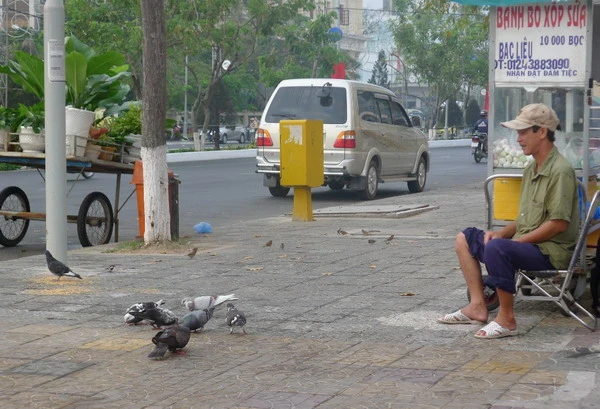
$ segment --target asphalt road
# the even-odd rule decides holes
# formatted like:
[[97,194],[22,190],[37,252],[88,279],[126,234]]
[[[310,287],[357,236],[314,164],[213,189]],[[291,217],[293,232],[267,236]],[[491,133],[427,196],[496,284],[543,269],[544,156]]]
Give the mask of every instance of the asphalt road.
[[[233,159],[174,163],[169,166],[181,181],[179,186],[180,208],[179,229],[181,237],[195,235],[193,226],[200,222],[208,222],[216,229],[238,222],[292,213],[293,197],[291,193],[285,198],[275,198],[270,195],[267,188],[262,186],[262,177],[255,173],[255,158]],[[427,180],[426,190],[443,190],[471,183],[482,182],[488,173],[485,163],[476,164],[473,160],[468,147],[436,148],[430,150],[433,164]],[[103,192],[114,202],[116,176],[107,174],[96,174],[93,178],[76,180],[75,175],[69,175],[67,186],[69,197],[67,201],[68,214],[76,214],[84,197],[94,191]],[[23,171],[5,172],[0,176],[0,189],[12,185],[21,187],[27,195],[33,212],[45,212],[45,182],[36,169]],[[125,202],[135,188],[129,184],[130,177],[126,175],[122,178],[120,194],[121,199],[119,241],[132,240],[139,234],[135,195]],[[31,220],[26,236],[18,246],[11,248],[0,247],[0,262],[29,255],[42,253],[45,247],[45,223]],[[354,192],[347,190],[335,192],[326,187],[312,189],[313,209],[335,206],[346,206],[361,202]],[[380,199],[410,194],[404,182],[380,184]],[[80,248],[75,224],[68,224],[68,249]]]

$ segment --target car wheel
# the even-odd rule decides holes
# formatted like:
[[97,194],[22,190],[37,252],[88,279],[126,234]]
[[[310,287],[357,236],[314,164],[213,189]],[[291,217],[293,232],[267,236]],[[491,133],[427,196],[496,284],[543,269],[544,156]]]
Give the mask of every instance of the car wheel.
[[376,196],[378,189],[378,168],[375,161],[372,160],[369,165],[367,172],[366,179],[366,183],[364,189],[359,192],[360,197],[365,200],[373,200]]
[[424,157],[420,157],[416,175],[416,180],[407,182],[408,188],[411,193],[419,193],[423,191],[426,183],[426,163]]
[[222,134],[221,137],[221,143],[226,144],[227,142],[227,134]]
[[239,141],[240,144],[242,144],[246,142],[246,135],[243,133],[241,133]]
[[285,187],[278,184],[277,186],[273,187],[269,187],[270,194],[275,197],[286,197],[290,190],[290,188],[289,187]]

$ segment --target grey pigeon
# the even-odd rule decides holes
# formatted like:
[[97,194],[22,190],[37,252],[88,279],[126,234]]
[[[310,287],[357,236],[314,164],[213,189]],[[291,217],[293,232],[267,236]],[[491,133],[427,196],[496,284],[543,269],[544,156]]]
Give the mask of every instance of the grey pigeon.
[[50,252],[50,251],[46,250],[45,254],[48,268],[52,273],[58,277],[57,280],[58,280],[63,276],[75,277],[81,279],[83,278],[73,271],[67,266],[60,261],[54,258]]
[[201,296],[193,298],[184,298],[181,303],[182,307],[186,308],[190,311],[210,309],[211,308],[216,307],[227,301],[233,300],[237,300],[234,293],[227,295],[219,295]]
[[148,356],[149,359],[158,360],[165,358],[166,352],[169,351],[176,353],[188,344],[190,337],[190,329],[186,326],[176,324],[168,327],[160,331],[152,338],[152,342],[156,345]]
[[246,318],[243,312],[238,310],[232,303],[227,303],[227,311],[226,322],[230,329],[230,334],[232,334],[235,326],[237,326],[241,328],[244,334],[246,334],[244,327],[246,323]]
[[193,331],[202,330],[204,326],[212,317],[215,308],[213,307],[209,309],[197,310],[187,313],[182,319],[181,325],[186,327]]
[[134,304],[128,308],[124,317],[125,324],[132,324],[134,325],[144,320],[143,313],[147,310],[158,307],[164,304],[166,302],[162,299],[155,302],[142,302]]

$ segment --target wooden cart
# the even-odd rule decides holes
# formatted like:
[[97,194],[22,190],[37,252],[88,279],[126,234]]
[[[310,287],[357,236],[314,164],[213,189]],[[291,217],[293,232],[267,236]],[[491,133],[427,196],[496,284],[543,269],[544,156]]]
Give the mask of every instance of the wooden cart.
[[[114,208],[106,195],[101,192],[92,192],[85,197],[80,207],[77,215],[67,215],[67,222],[76,223],[79,241],[83,247],[109,243],[114,228],[116,243],[118,240],[120,187],[122,174],[133,174],[134,164],[130,164],[83,157],[67,156],[67,172],[81,175],[85,172],[116,174],[116,186]],[[16,186],[9,186],[0,191],[0,244],[6,247],[16,246],[24,238],[31,220],[46,221],[46,215],[42,213],[31,212],[30,203],[24,191]],[[36,168],[42,177],[40,170],[45,168],[45,155],[41,153],[0,152],[0,163],[7,163]],[[125,200],[123,205],[128,201],[135,191],[134,189]]]

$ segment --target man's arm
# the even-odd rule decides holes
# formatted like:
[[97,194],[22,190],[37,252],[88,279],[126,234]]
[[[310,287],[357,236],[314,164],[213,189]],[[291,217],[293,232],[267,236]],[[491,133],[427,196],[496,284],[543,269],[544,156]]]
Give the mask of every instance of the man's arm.
[[565,220],[548,220],[540,225],[539,227],[513,240],[520,242],[523,242],[535,244],[549,240],[558,234],[567,230],[569,225],[569,222]]
[[505,238],[509,239],[513,237],[516,233],[516,222],[512,221],[501,229],[496,231],[486,231],[484,235],[484,244],[490,240],[496,238]]

